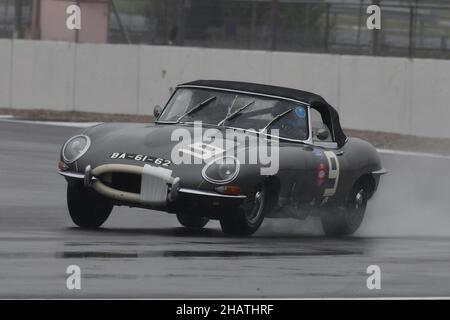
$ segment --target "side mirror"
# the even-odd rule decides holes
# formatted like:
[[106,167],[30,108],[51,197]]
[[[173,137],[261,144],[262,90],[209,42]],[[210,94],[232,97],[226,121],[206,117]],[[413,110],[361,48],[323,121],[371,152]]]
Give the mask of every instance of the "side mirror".
[[329,133],[327,129],[326,129],[323,128],[319,129],[316,135],[316,137],[320,140],[324,141],[325,140],[329,137]]
[[157,105],[154,107],[153,114],[156,120],[157,119],[158,119],[162,112],[162,108],[158,105]]

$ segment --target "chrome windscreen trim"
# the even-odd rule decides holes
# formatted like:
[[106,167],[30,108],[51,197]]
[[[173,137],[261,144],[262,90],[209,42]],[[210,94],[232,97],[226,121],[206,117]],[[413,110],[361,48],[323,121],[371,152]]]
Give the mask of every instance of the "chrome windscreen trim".
[[310,104],[303,101],[298,100],[282,96],[267,94],[257,92],[240,90],[224,88],[211,86],[195,85],[178,85],[177,88],[193,88],[206,89],[210,89],[219,91],[223,91],[239,93],[266,97],[285,100],[306,105],[306,106],[310,106]]

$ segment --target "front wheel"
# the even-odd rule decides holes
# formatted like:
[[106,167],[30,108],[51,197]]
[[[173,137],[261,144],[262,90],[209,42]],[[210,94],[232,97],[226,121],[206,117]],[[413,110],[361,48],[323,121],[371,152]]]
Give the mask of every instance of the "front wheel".
[[223,232],[230,235],[243,236],[248,236],[256,232],[264,220],[267,198],[264,184],[262,184],[257,186],[253,196],[241,207],[236,209],[235,211],[227,210],[220,219],[221,228]]
[[67,201],[69,213],[72,220],[76,225],[82,228],[91,229],[99,228],[108,218],[113,208],[113,204],[107,199],[81,186],[68,184],[67,191]]
[[321,219],[323,230],[327,236],[341,236],[353,234],[360,226],[364,217],[367,205],[368,195],[366,184],[362,183],[357,183],[349,194],[345,208],[340,208],[328,214]]
[[198,230],[202,229],[209,221],[209,218],[205,217],[197,216],[198,215],[189,214],[177,213],[176,215],[178,220],[180,224],[187,228],[191,229]]

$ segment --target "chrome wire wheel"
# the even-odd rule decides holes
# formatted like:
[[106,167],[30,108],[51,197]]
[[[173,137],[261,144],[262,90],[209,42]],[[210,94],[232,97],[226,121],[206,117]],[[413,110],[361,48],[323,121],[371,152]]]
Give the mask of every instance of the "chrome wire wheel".
[[365,193],[364,189],[361,189],[355,193],[354,197],[349,204],[348,209],[346,212],[346,217],[347,222],[351,229],[357,229],[361,223],[363,219],[367,204]]
[[241,236],[248,236],[257,231],[264,219],[267,199],[265,191],[265,184],[260,182],[255,188],[252,195],[249,196],[246,202],[231,212],[229,211],[224,211],[220,219],[220,222],[223,232],[230,235]]
[[362,181],[355,184],[349,195],[345,206],[333,208],[322,217],[321,220],[323,229],[326,235],[331,236],[341,236],[353,234],[358,229],[362,222],[366,211],[368,196],[368,191],[367,183]]
[[263,212],[265,199],[265,191],[263,185],[262,185],[260,186],[259,186],[255,193],[252,204],[251,209],[245,212],[245,215],[247,219],[250,224],[252,224],[257,223]]

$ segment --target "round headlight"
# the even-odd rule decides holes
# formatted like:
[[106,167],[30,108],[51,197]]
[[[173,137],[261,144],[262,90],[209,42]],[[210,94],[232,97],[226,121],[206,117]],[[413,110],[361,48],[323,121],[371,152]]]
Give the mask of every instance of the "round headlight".
[[71,163],[79,159],[88,149],[90,145],[90,140],[88,136],[83,135],[79,135],[71,138],[67,141],[63,147],[62,154],[65,163]]
[[224,180],[229,180],[234,174],[236,170],[236,163],[230,158],[224,158],[226,159],[221,159],[223,160],[221,164],[219,161],[218,173],[220,177]]
[[237,159],[231,156],[216,159],[205,165],[202,171],[202,175],[205,180],[212,183],[219,184],[224,184],[229,182],[233,180],[238,175],[239,171],[240,165]]

